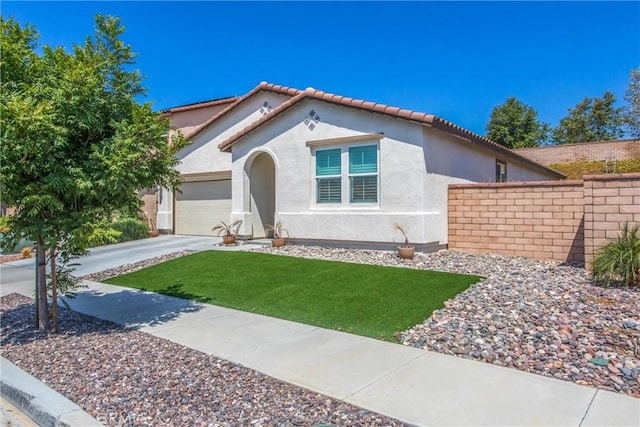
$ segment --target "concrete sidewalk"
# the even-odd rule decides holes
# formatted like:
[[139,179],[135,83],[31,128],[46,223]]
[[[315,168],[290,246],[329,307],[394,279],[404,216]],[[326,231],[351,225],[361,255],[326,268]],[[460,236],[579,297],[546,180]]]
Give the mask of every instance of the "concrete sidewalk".
[[[128,326],[135,326],[146,332],[213,355],[242,364],[271,376],[409,423],[419,425],[491,425],[640,426],[640,399],[519,371],[316,327],[162,295],[88,281],[89,288],[81,293],[71,305],[75,310]],[[6,277],[31,286],[20,292],[30,296],[32,283],[27,277],[30,270],[13,266],[1,266],[3,290]]]

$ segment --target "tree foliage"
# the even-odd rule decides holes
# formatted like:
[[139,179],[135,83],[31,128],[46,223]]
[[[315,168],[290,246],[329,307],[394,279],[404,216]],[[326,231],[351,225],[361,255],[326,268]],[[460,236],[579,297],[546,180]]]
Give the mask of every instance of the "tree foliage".
[[539,121],[537,117],[537,111],[514,97],[509,97],[504,103],[493,108],[489,121],[486,126],[487,137],[492,140],[508,148],[516,148],[535,147],[544,143],[547,138],[549,130],[548,124]]
[[625,92],[625,96],[624,98],[627,104],[625,108],[625,120],[629,136],[633,138],[640,138],[640,66],[631,72],[629,84]]
[[[11,219],[11,235],[4,242],[7,246],[22,236],[36,240],[41,256],[50,249],[54,259],[60,246],[73,253],[82,253],[86,246],[86,236],[92,231],[90,224],[110,216],[115,209],[137,213],[140,205],[139,190],[160,186],[175,188],[179,183],[176,153],[187,144],[179,133],[167,144],[168,120],[153,112],[150,103],[141,104],[136,99],[145,95],[140,73],[133,69],[135,54],[120,38],[125,30],[118,18],[97,15],[95,19],[95,34],[68,52],[64,48],[44,46],[40,54],[36,51],[38,35],[34,27],[21,25],[13,19],[0,18],[2,54],[0,61],[1,82],[0,101],[0,129],[2,140],[0,163],[0,183],[2,187],[2,201],[16,207],[15,215]],[[46,302],[40,308],[40,328],[48,329]],[[39,274],[41,295],[47,295],[43,274]],[[41,257],[38,268],[43,269],[44,262]],[[55,284],[55,268],[52,272]]]
[[623,108],[614,106],[616,100],[615,96],[612,92],[606,91],[602,97],[598,97],[592,98],[586,97],[573,108],[568,109],[569,114],[565,117],[561,119],[559,125],[553,130],[552,135],[553,139],[556,144],[578,143],[591,141],[612,140],[618,139],[624,136],[624,131],[623,127],[624,121]]

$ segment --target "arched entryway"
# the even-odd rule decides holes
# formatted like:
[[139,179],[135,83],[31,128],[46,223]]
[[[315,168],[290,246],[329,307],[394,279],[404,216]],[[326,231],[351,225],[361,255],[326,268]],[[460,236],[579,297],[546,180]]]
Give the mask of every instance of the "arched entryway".
[[275,203],[275,165],[273,159],[268,153],[262,152],[257,155],[250,164],[249,181],[251,230],[253,238],[262,238],[267,237],[265,225],[274,223]]

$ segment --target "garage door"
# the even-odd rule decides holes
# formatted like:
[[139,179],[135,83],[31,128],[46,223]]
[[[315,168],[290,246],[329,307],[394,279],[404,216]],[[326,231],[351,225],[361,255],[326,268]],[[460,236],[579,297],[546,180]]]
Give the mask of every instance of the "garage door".
[[228,224],[231,210],[231,181],[227,180],[217,181],[189,182],[181,184],[182,194],[176,192],[176,233],[190,235],[213,235],[211,229],[222,220]]

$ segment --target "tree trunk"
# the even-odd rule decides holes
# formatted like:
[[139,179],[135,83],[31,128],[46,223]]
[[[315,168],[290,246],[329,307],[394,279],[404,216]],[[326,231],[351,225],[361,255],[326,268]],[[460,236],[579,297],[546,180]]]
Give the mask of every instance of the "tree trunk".
[[58,314],[57,291],[57,282],[56,259],[56,248],[55,246],[50,249],[50,273],[51,277],[52,297],[52,307],[53,329],[54,333],[58,333]]
[[38,307],[39,295],[39,275],[40,271],[39,267],[40,263],[40,255],[41,257],[40,251],[36,249],[35,266],[35,285],[34,283],[35,293],[34,291],[35,299],[35,328],[38,329],[39,327],[39,311]]
[[50,325],[48,315],[48,307],[46,283],[46,254],[43,239],[39,239],[37,243],[37,249],[36,247],[38,262],[38,269],[37,280],[38,278],[37,288],[38,298],[36,302],[36,308],[38,312],[39,323],[38,328],[45,331],[50,331]]

